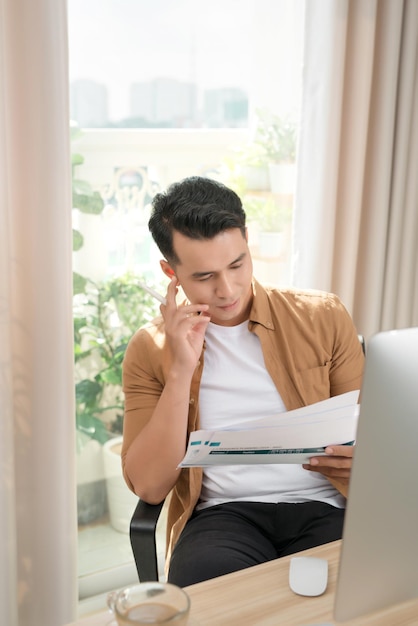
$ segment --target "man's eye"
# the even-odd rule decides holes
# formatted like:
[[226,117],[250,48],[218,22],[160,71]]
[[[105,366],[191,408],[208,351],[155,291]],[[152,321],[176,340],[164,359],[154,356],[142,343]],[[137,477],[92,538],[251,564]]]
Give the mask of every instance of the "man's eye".
[[238,269],[242,267],[242,263],[240,263],[240,264],[232,266],[231,265],[231,269]]
[[213,275],[209,275],[202,277],[198,279],[199,282],[203,282],[209,280],[212,276]]

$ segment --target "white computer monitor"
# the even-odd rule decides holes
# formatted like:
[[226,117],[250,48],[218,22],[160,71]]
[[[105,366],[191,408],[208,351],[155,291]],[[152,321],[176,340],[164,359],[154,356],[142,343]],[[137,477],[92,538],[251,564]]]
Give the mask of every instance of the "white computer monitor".
[[334,620],[342,622],[414,598],[418,596],[418,327],[379,333],[368,342],[356,444],[345,519],[334,609]]

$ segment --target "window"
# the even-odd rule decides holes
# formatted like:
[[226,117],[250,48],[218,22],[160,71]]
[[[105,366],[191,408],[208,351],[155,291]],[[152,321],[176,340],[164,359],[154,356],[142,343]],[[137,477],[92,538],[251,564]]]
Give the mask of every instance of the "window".
[[105,0],[92,0],[88,3],[78,0],[70,0],[71,56],[70,65],[71,115],[82,127],[191,128],[216,127],[246,127],[248,118],[248,69],[250,62],[249,34],[253,2],[236,0],[207,2],[188,0],[179,0],[175,3],[164,0]]
[[[74,124],[73,153],[74,221],[75,237],[74,270],[78,279],[74,303],[78,418],[79,522],[79,562],[80,600],[88,604],[88,598],[136,578],[136,574],[129,545],[128,524],[136,499],[127,489],[121,476],[118,449],[123,402],[119,381],[122,349],[133,330],[157,309],[155,303],[135,287],[135,276],[141,275],[158,287],[161,279],[158,261],[160,256],[151,239],[147,227],[151,197],[171,182],[192,174],[212,176],[235,188],[242,198],[247,213],[255,273],[260,280],[281,284],[288,280],[289,270],[300,75],[303,0],[276,0],[142,0],[68,0],[71,116]],[[113,507],[112,497],[118,485],[129,498],[125,507]],[[281,162],[277,178],[273,178],[273,161]],[[140,299],[141,307],[131,306]]]

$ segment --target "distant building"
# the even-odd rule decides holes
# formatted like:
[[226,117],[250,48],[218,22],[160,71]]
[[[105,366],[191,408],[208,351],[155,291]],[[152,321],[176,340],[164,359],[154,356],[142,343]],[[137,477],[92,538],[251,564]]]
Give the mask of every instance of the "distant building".
[[248,125],[248,111],[249,107],[247,94],[239,88],[220,88],[205,91],[204,96],[204,117],[205,125],[211,127],[242,127]]
[[187,127],[196,125],[197,113],[197,90],[196,85],[167,78],[158,78],[147,82],[131,84],[130,93],[130,113],[132,118],[142,118],[155,126],[159,124],[174,127]]
[[108,123],[108,95],[106,86],[91,80],[77,80],[70,84],[70,111],[71,119],[78,123],[79,127],[105,127]]

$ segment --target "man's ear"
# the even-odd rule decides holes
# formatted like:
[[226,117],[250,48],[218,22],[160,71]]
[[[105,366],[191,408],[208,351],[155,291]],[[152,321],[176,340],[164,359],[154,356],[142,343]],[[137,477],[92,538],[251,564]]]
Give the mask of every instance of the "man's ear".
[[163,273],[171,279],[175,276],[175,272],[168,262],[165,260],[160,260],[160,265],[163,272]]

